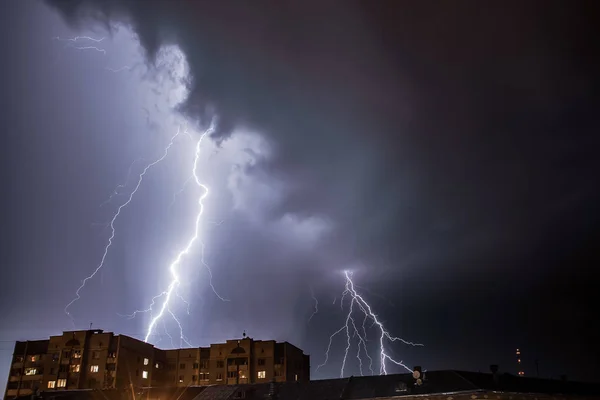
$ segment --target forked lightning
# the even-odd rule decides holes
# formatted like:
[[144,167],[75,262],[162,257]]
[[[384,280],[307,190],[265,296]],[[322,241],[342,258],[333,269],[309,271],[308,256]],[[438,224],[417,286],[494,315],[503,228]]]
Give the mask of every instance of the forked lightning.
[[[370,356],[367,347],[367,321],[371,321],[371,327],[376,326],[379,332],[379,336],[378,343],[380,364],[379,375],[387,375],[387,371],[386,362],[388,361],[402,367],[411,372],[413,371],[401,361],[395,359],[386,352],[386,343],[398,341],[411,346],[423,346],[422,344],[410,342],[398,337],[392,336],[385,328],[383,324],[372,310],[367,301],[356,291],[351,271],[344,271],[345,281],[345,289],[342,294],[340,302],[343,310],[345,297],[350,296],[350,303],[344,325],[330,336],[324,362],[316,368],[318,369],[322,367],[328,362],[329,354],[333,340],[339,333],[346,332],[346,344],[339,377],[343,377],[348,355],[352,344],[352,338],[357,337],[358,339],[356,356],[359,362],[359,369],[362,376],[363,372],[363,361],[361,357],[361,350],[369,361],[369,370],[373,376],[374,372],[372,368],[373,360]],[[357,327],[353,314],[359,310],[363,317],[361,329]]]
[[126,201],[119,206],[109,225],[111,232],[107,243],[104,249],[100,262],[94,271],[84,279],[75,293],[75,298],[65,306],[64,310],[67,315],[72,318],[72,317],[69,311],[70,306],[80,299],[80,292],[85,286],[87,282],[91,279],[101,270],[105,263],[109,250],[112,245],[116,232],[115,227],[115,223],[120,215],[122,210],[130,204],[141,185],[144,177],[149,169],[163,161],[167,156],[177,137],[181,134],[181,130],[179,128],[176,134],[171,139],[164,151],[161,157],[160,157],[146,166],[139,175],[135,186],[129,195]]

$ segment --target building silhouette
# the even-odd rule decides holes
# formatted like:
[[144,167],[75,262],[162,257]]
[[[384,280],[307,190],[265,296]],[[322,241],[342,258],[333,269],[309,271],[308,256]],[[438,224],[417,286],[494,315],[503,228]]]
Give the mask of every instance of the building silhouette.
[[255,340],[244,335],[241,339],[228,340],[224,343],[212,344],[208,347],[163,350],[137,339],[100,330],[84,330],[80,331],[65,331],[61,336],[52,336],[46,340],[16,342],[5,395],[6,399],[43,392],[57,392],[87,389],[126,389],[134,391],[151,387],[179,387],[221,385],[234,385],[276,382],[307,382],[310,377],[309,356],[304,354],[302,350],[286,342],[279,343],[273,340]]

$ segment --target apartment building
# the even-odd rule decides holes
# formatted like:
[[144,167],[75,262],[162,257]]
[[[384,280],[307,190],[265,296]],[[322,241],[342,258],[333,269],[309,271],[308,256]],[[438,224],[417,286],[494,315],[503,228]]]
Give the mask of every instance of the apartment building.
[[273,340],[263,341],[246,337],[204,347],[166,350],[159,349],[148,343],[123,335],[118,335],[100,330],[68,331],[58,336],[53,336],[46,340],[16,342],[5,395],[5,399],[32,394],[38,392],[84,389],[113,389],[159,387],[177,387],[244,384],[267,382],[307,382],[310,378],[309,356],[304,354],[302,350],[286,342],[280,343]]

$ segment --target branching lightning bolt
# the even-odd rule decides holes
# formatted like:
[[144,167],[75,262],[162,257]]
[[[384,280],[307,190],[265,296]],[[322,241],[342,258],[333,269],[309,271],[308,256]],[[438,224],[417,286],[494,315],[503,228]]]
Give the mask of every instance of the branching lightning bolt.
[[111,230],[111,232],[107,244],[104,249],[100,262],[94,271],[84,279],[75,293],[75,298],[67,304],[64,310],[67,315],[72,318],[68,310],[71,305],[81,298],[80,295],[81,290],[85,287],[86,283],[96,275],[103,267],[110,248],[112,245],[116,231],[114,225],[122,210],[130,204],[135,194],[138,190],[148,170],[164,160],[167,156],[176,139],[181,133],[180,129],[178,129],[177,133],[173,136],[164,151],[161,157],[147,165],[138,176],[138,179],[136,185],[125,202],[119,206],[109,225]]
[[318,300],[315,295],[313,290],[312,286],[309,286],[311,296],[315,303],[314,308],[314,310],[310,317],[309,316],[308,322],[310,322],[313,317],[318,313]]
[[139,158],[133,161],[130,166],[124,183],[122,184],[117,185],[117,186],[107,200],[100,204],[100,208],[111,202],[114,197],[120,195],[120,190],[125,188],[127,185],[129,181],[133,167],[136,163],[142,160],[143,159]]
[[105,38],[105,37],[98,38],[94,38],[89,36],[77,36],[70,38],[62,38],[58,36],[56,36],[52,39],[60,41],[76,42],[80,40],[87,40],[92,41],[97,43],[101,42],[106,39]]
[[170,307],[171,300],[174,295],[183,300],[188,307],[189,313],[189,303],[179,295],[178,289],[181,284],[178,272],[178,268],[182,261],[184,256],[188,255],[197,241],[201,244],[201,263],[208,269],[210,280],[210,285],[217,297],[224,301],[228,301],[218,294],[213,285],[212,280],[212,272],[209,266],[204,260],[204,243],[199,239],[200,223],[203,215],[204,207],[203,202],[209,193],[208,187],[201,183],[197,170],[200,157],[200,151],[202,142],[205,137],[214,131],[214,121],[208,129],[201,135],[196,144],[194,160],[192,170],[193,180],[202,191],[198,201],[199,211],[195,220],[195,226],[193,235],[188,241],[186,246],[181,250],[169,266],[169,272],[171,276],[171,281],[166,290],[152,298],[152,302],[148,308],[144,310],[138,310],[128,316],[132,318],[139,313],[153,313],[156,302],[160,299],[162,303],[157,314],[151,318],[144,341],[147,343],[151,335],[157,324],[166,313],[170,314],[178,325],[180,332],[180,340],[191,346],[190,342],[183,333],[183,329],[179,320],[173,312]]
[[178,196],[184,192],[188,184],[194,179],[194,175],[193,174],[189,176],[183,184],[180,190],[179,190],[173,194],[173,198],[171,202],[168,207],[168,210],[170,210],[173,205],[174,205],[176,201]]
[[[367,301],[358,293],[352,280],[352,273],[348,271],[344,271],[346,281],[345,288],[340,301],[342,309],[345,297],[350,296],[350,306],[345,321],[344,325],[330,336],[329,343],[325,355],[325,359],[323,363],[317,367],[317,370],[328,363],[330,349],[334,338],[341,333],[345,331],[347,344],[345,349],[341,367],[340,376],[343,377],[349,351],[351,347],[353,337],[358,338],[358,348],[356,356],[359,361],[359,368],[362,376],[363,370],[363,361],[360,355],[362,350],[365,355],[369,360],[369,371],[374,375],[372,367],[373,361],[368,352],[366,344],[367,340],[367,329],[366,324],[368,320],[372,321],[371,327],[376,326],[380,333],[378,343],[379,347],[380,365],[379,375],[387,375],[386,361],[389,361],[411,372],[413,371],[401,361],[394,359],[387,353],[385,348],[386,342],[394,342],[398,341],[410,346],[424,346],[420,344],[407,341],[401,338],[392,336],[385,328],[383,324],[372,310]],[[363,314],[362,329],[357,328],[353,314],[357,310]]]
[[102,48],[95,46],[87,45],[89,46],[76,46],[74,43],[81,41],[91,41],[97,43],[102,42],[105,38],[103,37],[99,38],[95,38],[88,36],[77,36],[70,38],[62,38],[57,36],[52,39],[63,42],[67,42],[66,47],[71,47],[80,50],[94,50],[102,53],[106,56],[106,50]]

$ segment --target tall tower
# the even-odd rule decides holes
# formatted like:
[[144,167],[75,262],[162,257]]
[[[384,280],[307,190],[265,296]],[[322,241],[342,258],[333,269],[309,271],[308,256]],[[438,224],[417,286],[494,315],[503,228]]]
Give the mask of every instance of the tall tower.
[[516,351],[517,367],[519,376],[524,376],[524,373],[521,360],[521,352],[519,348],[517,348]]

